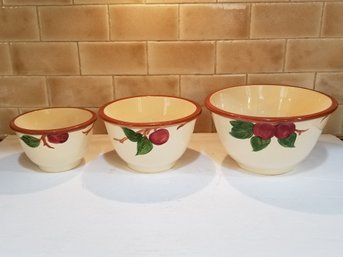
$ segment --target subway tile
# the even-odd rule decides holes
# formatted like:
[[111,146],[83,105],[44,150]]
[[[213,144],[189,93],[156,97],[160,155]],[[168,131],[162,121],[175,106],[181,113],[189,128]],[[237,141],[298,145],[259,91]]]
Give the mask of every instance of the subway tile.
[[326,3],[324,10],[323,19],[323,28],[322,35],[326,37],[342,37],[343,35],[343,3],[336,2],[338,3]]
[[164,4],[169,3],[174,4],[178,3],[182,4],[189,3],[195,4],[200,3],[212,3],[217,1],[215,0],[146,0],[146,3],[152,3],[156,4],[157,3]]
[[178,9],[176,5],[133,5],[116,5],[110,7],[111,29],[111,38],[115,40],[168,40],[177,39],[178,33],[177,25],[178,19]]
[[341,104],[343,104],[343,83],[342,85],[343,79],[343,72],[339,72],[341,73],[318,73],[316,78],[315,89],[319,91],[321,91],[328,94],[332,96]]
[[79,45],[81,64],[81,70],[82,74],[100,74],[105,75],[109,74],[118,75],[139,75],[146,74],[147,70],[146,53],[146,46],[145,42],[122,42],[108,43],[80,43]]
[[19,114],[17,108],[0,108],[0,121],[1,119],[0,126],[0,140],[1,138],[1,137],[7,134],[14,134],[14,131],[11,130],[9,126],[10,121],[14,118]]
[[47,97],[46,86],[44,77],[31,76],[25,77],[19,76],[11,76],[7,77],[0,77],[0,107],[43,107],[48,105]]
[[3,0],[5,6],[6,5],[58,5],[71,4],[73,3],[72,1],[74,0]]
[[11,63],[10,57],[9,48],[8,44],[1,44],[0,42],[0,75],[8,75],[12,74]]
[[249,33],[249,5],[243,4],[208,4],[204,5],[181,5],[180,10],[180,39],[222,39],[243,38],[247,38]]
[[168,95],[179,96],[179,81],[178,76],[115,76],[115,97],[118,98],[127,97],[131,96],[152,94],[163,95]]
[[[262,0],[264,1],[258,0],[260,1],[256,0],[245,0],[241,1],[235,0],[218,0],[218,2],[243,2],[247,3],[252,2],[267,2],[265,3],[272,2],[287,2],[290,0]],[[312,1],[314,0],[310,0]]]
[[104,121],[98,116],[98,114],[99,108],[88,108],[90,107],[86,108],[93,111],[97,114],[98,117],[94,124],[93,133],[96,134],[107,134],[107,132]]
[[261,72],[278,72],[282,70],[284,55],[284,40],[262,40],[242,41],[238,40],[236,41],[221,41],[217,43],[217,73],[232,73]]
[[74,0],[74,4],[135,4],[144,3],[144,0]]
[[13,73],[20,75],[72,75],[79,74],[79,68],[77,48],[76,43],[13,43],[11,46],[11,53],[13,69]]
[[236,85],[240,85],[245,84],[245,75],[186,75],[181,77],[181,96],[192,100],[199,103],[199,104],[204,105],[205,98],[211,93],[218,90],[228,87]]
[[0,41],[9,41],[26,40],[30,41],[39,39],[39,32],[36,11],[34,7],[2,7],[0,10]]
[[84,41],[107,40],[109,33],[107,13],[107,6],[98,6],[63,6],[43,7],[39,7],[39,14],[41,29],[41,34],[42,40],[55,41],[66,41],[71,40]]
[[202,107],[202,112],[198,118],[195,125],[194,132],[197,133],[209,133],[213,132],[213,124],[211,114],[209,110],[205,107]]
[[253,4],[251,18],[251,38],[273,38],[306,37],[312,37],[319,36],[320,30],[320,25],[322,9],[322,3],[278,3],[274,4]]
[[151,74],[212,74],[214,71],[214,43],[205,41],[201,42],[196,42],[185,41],[181,42],[150,42],[148,45],[148,50],[149,72]]
[[274,73],[270,74],[248,74],[248,84],[272,84],[291,85],[308,88],[313,89],[314,85],[314,83],[315,73]]
[[343,69],[343,39],[298,39],[296,40],[289,40],[287,45],[286,56],[286,60],[285,71],[335,71]]
[[113,100],[113,85],[111,76],[60,76],[56,77],[48,77],[47,82],[50,94],[52,106],[69,106],[92,107],[98,107],[107,102]]

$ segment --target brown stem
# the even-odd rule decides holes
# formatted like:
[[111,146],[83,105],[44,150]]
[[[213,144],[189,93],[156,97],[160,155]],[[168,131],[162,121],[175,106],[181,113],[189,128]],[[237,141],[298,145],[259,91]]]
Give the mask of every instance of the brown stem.
[[301,130],[295,129],[296,132],[300,135],[304,132],[305,132],[309,129]]
[[94,122],[91,127],[87,130],[82,132],[83,134],[88,135],[89,133],[93,128],[94,126]]
[[123,143],[129,138],[125,137],[120,139],[116,138],[114,138],[112,139],[121,143]]
[[177,128],[177,130],[181,128],[182,127],[188,123],[184,123],[180,124]]
[[43,136],[39,139],[42,140],[44,146],[48,146],[46,147],[53,149],[55,148],[48,144],[48,143],[46,139],[47,135],[41,135]]

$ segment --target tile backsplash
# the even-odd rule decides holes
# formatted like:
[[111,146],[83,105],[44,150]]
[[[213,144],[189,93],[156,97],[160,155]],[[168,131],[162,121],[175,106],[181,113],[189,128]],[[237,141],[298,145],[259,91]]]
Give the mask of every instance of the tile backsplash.
[[[81,106],[97,111],[98,107],[112,99],[143,94],[163,94],[186,97],[198,102],[204,107],[204,97],[211,92],[228,86],[247,84],[287,84],[305,87],[325,92],[335,97],[340,105],[328,123],[325,132],[343,137],[343,2],[334,0],[320,1],[298,0],[73,0],[0,0],[0,135],[13,133],[8,127],[8,122],[16,115],[33,109],[51,106]],[[215,132],[210,113],[204,108],[196,126],[196,132]],[[96,133],[106,133],[102,120],[97,120]]]

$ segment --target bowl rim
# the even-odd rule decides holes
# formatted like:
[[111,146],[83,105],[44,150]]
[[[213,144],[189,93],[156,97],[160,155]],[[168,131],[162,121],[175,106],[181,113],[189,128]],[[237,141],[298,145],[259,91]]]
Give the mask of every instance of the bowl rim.
[[[35,135],[53,134],[57,133],[70,132],[79,130],[87,127],[96,121],[97,117],[96,113],[93,111],[86,108],[78,107],[48,107],[44,108],[41,108],[29,111],[18,115],[11,120],[9,124],[10,128],[16,132]],[[71,109],[75,110],[75,109],[88,112],[91,114],[91,117],[87,120],[78,124],[72,126],[64,127],[53,129],[29,129],[18,126],[15,122],[17,119],[30,113],[42,111],[47,110],[53,110],[55,109]]]
[[[237,120],[249,121],[262,122],[292,122],[303,121],[318,118],[329,115],[337,109],[338,103],[335,98],[323,92],[308,88],[293,85],[277,84],[247,84],[245,85],[238,85],[230,86],[215,91],[208,95],[205,99],[205,106],[212,112],[221,116]],[[227,90],[231,88],[242,87],[249,87],[251,86],[258,86],[287,87],[296,88],[302,90],[314,92],[323,95],[327,97],[331,100],[331,105],[327,108],[322,111],[309,114],[305,115],[289,116],[272,117],[256,116],[240,114],[231,112],[225,111],[215,106],[211,102],[211,97],[220,92]]]
[[[174,125],[188,122],[196,118],[201,114],[202,110],[201,105],[189,99],[177,96],[163,95],[156,95],[150,94],[148,95],[141,95],[124,97],[116,99],[106,103],[99,108],[98,113],[101,119],[110,123],[115,124],[122,126],[134,128],[137,127],[162,127]],[[123,101],[128,99],[137,98],[148,98],[146,97],[168,98],[172,98],[177,99],[188,102],[195,106],[194,112],[189,115],[185,116],[181,118],[163,121],[149,122],[132,122],[124,121],[112,118],[105,114],[104,110],[108,106],[116,102]]]

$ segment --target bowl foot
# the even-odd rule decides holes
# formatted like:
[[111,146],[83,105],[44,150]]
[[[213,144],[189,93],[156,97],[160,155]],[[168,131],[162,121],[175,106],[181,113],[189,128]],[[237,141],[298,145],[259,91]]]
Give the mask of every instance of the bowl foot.
[[244,164],[240,163],[237,162],[240,167],[245,170],[251,172],[262,175],[280,175],[286,173],[290,171],[294,168],[294,166],[282,168],[275,169],[269,168],[260,168],[256,167],[248,166]]
[[54,173],[67,171],[72,169],[76,167],[81,163],[82,159],[75,162],[63,165],[55,166],[50,166],[38,165],[41,170],[46,172],[50,172]]
[[130,169],[140,172],[147,173],[156,173],[168,170],[172,168],[175,164],[175,162],[173,162],[171,163],[159,166],[150,167],[142,166],[131,164],[127,164]]

